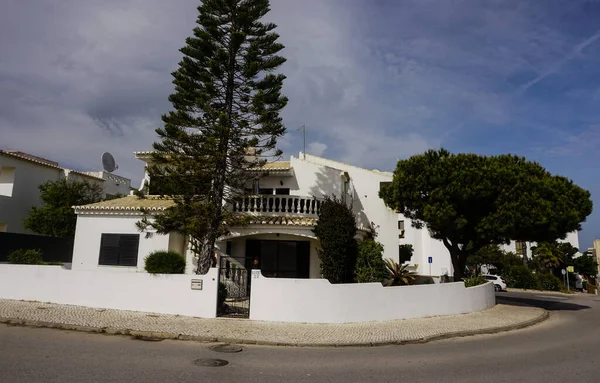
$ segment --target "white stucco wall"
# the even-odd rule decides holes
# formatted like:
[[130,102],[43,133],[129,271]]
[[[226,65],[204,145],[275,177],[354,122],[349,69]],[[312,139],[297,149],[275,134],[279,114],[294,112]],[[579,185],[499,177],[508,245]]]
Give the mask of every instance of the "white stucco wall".
[[[74,270],[111,270],[129,272],[144,272],[144,259],[150,252],[158,250],[173,250],[181,252],[183,238],[176,234],[177,238],[170,240],[170,235],[162,235],[154,233],[147,238],[145,233],[140,233],[135,225],[142,218],[138,216],[110,215],[83,215],[79,214],[77,220],[72,266]],[[113,234],[136,234],[140,235],[137,267],[98,265],[102,233]]]
[[378,321],[460,314],[480,311],[495,306],[495,295],[493,285],[489,283],[471,288],[465,288],[463,282],[428,285],[385,287],[378,283],[356,284],[341,284],[333,285],[323,279],[288,279],[266,278],[257,270],[253,270],[251,294],[250,319],[270,321],[314,323],[337,323]]
[[48,181],[59,181],[63,176],[62,170],[56,168],[48,167],[6,156],[0,155],[0,172],[3,167],[14,168],[14,182],[12,190],[12,195],[9,197],[3,194],[7,193],[0,193],[0,224],[6,224],[5,231],[16,233],[32,233],[24,228],[24,222],[32,206],[38,207],[42,205],[39,195],[39,191],[38,186]]
[[[212,269],[205,275],[200,276],[184,275],[153,275],[145,273],[134,274],[103,271],[68,270],[58,266],[41,266],[0,264],[0,298],[5,299],[39,301],[101,308],[138,311],[210,318],[216,317],[217,281],[217,268]],[[191,279],[202,279],[203,290],[191,290]]]

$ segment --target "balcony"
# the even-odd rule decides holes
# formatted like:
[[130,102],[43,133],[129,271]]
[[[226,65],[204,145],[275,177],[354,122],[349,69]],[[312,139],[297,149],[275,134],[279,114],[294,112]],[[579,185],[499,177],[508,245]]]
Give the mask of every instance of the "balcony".
[[253,215],[281,215],[286,216],[317,217],[322,203],[322,201],[313,197],[282,195],[258,195],[246,197],[230,205],[233,212],[242,213]]

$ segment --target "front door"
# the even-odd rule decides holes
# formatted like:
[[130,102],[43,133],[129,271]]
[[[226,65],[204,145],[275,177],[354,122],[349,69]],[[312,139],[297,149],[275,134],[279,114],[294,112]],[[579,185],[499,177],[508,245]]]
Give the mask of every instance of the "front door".
[[247,268],[261,269],[262,276],[276,278],[309,278],[310,252],[310,241],[289,241],[267,240],[246,240],[246,250]]

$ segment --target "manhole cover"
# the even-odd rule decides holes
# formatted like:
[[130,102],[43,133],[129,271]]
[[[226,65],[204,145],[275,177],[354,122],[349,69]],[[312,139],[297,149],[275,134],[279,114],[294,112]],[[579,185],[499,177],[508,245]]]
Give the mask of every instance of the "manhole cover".
[[194,361],[194,365],[205,367],[219,367],[227,365],[229,362],[225,360],[219,359],[198,359]]
[[241,346],[228,344],[222,344],[218,345],[212,346],[210,348],[212,351],[226,353],[235,353],[240,352],[244,349]]

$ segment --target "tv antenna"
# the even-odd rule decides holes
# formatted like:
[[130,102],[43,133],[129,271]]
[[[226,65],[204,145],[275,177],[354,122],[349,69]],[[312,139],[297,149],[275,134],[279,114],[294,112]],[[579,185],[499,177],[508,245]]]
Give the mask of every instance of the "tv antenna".
[[117,169],[118,169],[118,165],[117,165],[113,156],[108,152],[104,152],[101,157],[101,159],[104,171],[111,173]]

